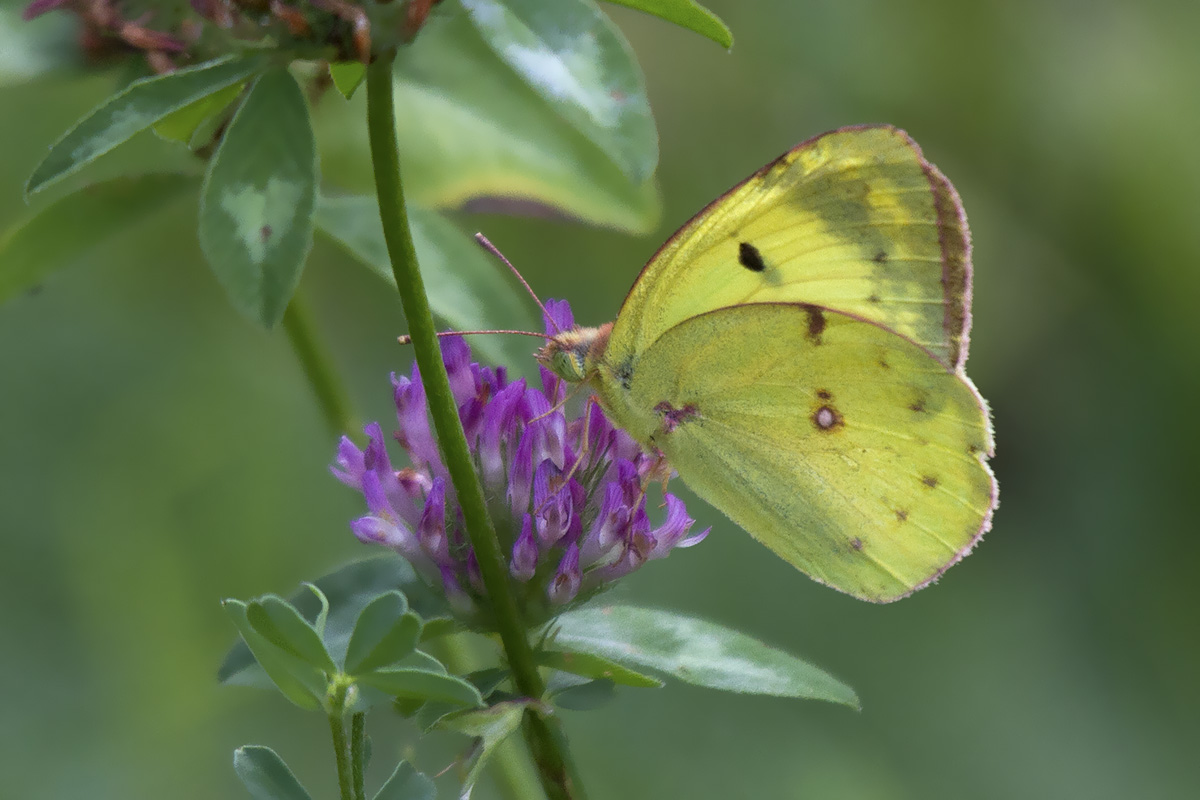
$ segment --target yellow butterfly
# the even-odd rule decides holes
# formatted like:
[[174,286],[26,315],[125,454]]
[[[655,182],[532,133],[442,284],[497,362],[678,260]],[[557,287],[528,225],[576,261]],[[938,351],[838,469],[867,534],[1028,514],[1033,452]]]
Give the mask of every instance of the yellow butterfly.
[[688,486],[780,556],[816,580],[865,600],[888,603],[927,585],[968,552],[990,526],[998,488],[986,461],[994,449],[987,404],[963,372],[970,324],[971,272],[969,232],[957,192],[904,132],[887,125],[842,128],[800,144],[712,203],[672,236],[644,268],[612,324],[562,332],[538,352],[538,359],[563,379],[590,384],[610,418],[649,450],[661,452]]

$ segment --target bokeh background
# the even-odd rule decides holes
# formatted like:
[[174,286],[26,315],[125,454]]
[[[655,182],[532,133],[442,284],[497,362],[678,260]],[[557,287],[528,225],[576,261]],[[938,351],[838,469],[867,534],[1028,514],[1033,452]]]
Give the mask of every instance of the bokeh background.
[[[973,227],[976,259],[975,322],[969,372],[995,410],[1001,502],[994,528],[974,554],[932,588],[891,607],[864,604],[813,584],[693,499],[691,510],[716,528],[706,544],[647,567],[619,588],[619,599],[708,616],[815,661],[859,690],[863,712],[821,704],[726,695],[680,685],[622,692],[603,710],[567,715],[572,743],[593,797],[996,798],[1192,798],[1200,796],[1200,526],[1197,509],[1200,354],[1200,4],[1179,1],[854,0],[756,3],[710,0],[738,39],[732,51],[651,18],[612,8],[642,61],[661,136],[664,220],[655,234],[641,239],[558,221],[463,217],[464,228],[484,228],[544,296],[570,297],[583,322],[609,320],[640,267],[663,238],[709,200],[799,140],[842,124],[888,121],[908,130],[960,189]],[[332,794],[332,767],[324,724],[269,694],[216,686],[213,673],[234,634],[216,601],[292,588],[365,551],[347,531],[357,500],[325,472],[335,448],[283,333],[262,331],[233,313],[197,253],[194,206],[184,202],[155,215],[0,311],[0,797],[244,797],[229,765],[232,748],[249,741],[274,746],[320,797]],[[365,418],[389,419],[389,370],[407,369],[409,354],[392,343],[403,325],[395,298],[332,246],[318,243],[303,282]],[[112,88],[112,78],[57,75],[0,86],[0,228],[22,215],[21,185],[49,143]],[[376,752],[401,753],[414,742],[412,730],[375,715]],[[447,742],[415,754],[418,768],[437,772],[450,756]]]

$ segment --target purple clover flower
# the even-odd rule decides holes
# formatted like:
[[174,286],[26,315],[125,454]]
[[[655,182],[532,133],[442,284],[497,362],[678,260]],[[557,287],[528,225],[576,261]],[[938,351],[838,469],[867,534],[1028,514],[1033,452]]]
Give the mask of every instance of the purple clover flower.
[[[469,346],[459,337],[441,339],[443,358],[467,438],[481,476],[493,521],[509,559],[509,573],[517,599],[531,625],[540,622],[654,559],[665,557],[674,548],[697,544],[709,531],[687,536],[694,523],[680,499],[665,493],[665,518],[655,527],[647,515],[644,485],[654,473],[657,459],[647,454],[623,431],[612,426],[596,403],[586,403],[584,414],[569,420],[561,407],[566,395],[563,381],[541,367],[541,388],[529,387],[523,379],[509,383],[504,367],[494,369],[471,362]],[[365,427],[368,443],[364,450],[343,436],[331,471],[343,483],[362,492],[369,513],[351,522],[351,531],[363,542],[387,546],[406,558],[428,584],[443,591],[457,615],[486,627],[488,603],[474,554],[467,539],[453,489],[430,428],[423,384],[415,364],[411,377],[392,377],[399,426],[394,435],[412,465],[397,470],[389,459],[381,426],[376,422]],[[566,302],[548,302],[547,332],[573,328],[572,312]]]

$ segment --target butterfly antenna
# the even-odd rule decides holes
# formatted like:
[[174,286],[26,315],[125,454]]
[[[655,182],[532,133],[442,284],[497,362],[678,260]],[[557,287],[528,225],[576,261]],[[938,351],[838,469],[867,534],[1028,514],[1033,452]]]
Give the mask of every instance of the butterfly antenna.
[[[494,330],[445,331],[434,334],[439,338],[472,335],[495,334],[507,334],[522,335],[547,340],[553,338],[547,334],[518,330],[498,329]],[[412,337],[409,335],[400,335],[397,340],[402,345],[408,345],[412,343]]]
[[558,333],[562,332],[532,288],[516,268],[483,233],[477,232],[474,237],[478,243],[505,264],[516,277],[533,299],[545,317]]

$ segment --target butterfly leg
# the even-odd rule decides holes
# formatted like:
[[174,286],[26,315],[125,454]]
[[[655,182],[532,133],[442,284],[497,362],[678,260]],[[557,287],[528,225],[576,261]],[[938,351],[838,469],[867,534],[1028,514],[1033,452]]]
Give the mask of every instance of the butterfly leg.
[[652,455],[654,459],[643,475],[642,480],[643,493],[650,483],[660,482],[665,495],[667,491],[668,483],[674,472],[666,456],[662,451],[656,449]]
[[[580,438],[580,446],[568,471],[555,480],[555,489],[565,485],[569,482],[585,461],[590,451],[590,406],[597,402],[595,396],[589,396],[586,402],[582,422],[582,430]],[[567,397],[554,408],[533,419],[539,419],[549,414],[567,402],[571,397]],[[535,514],[541,511],[545,504],[543,506],[535,510]]]

